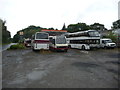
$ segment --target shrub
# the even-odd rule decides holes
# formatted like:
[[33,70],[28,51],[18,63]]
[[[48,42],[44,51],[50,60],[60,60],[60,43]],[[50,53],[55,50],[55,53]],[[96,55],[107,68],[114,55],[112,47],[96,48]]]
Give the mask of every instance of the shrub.
[[117,36],[112,33],[109,33],[109,35],[102,37],[104,38],[108,38],[112,39],[112,41],[116,43],[117,41]]
[[11,45],[9,49],[25,49],[25,46],[22,44],[18,44],[14,45]]

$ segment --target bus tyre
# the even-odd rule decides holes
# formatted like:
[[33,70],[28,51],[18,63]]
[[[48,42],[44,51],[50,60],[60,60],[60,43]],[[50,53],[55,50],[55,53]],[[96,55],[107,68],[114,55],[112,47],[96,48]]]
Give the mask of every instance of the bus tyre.
[[34,47],[32,47],[32,51],[35,51]]
[[67,49],[65,49],[64,52],[67,52]]
[[107,46],[104,46],[104,49],[107,49]]
[[36,51],[34,50],[36,49],[32,48],[33,51]]
[[82,49],[83,50],[85,50],[85,46],[83,44]]
[[68,45],[68,48],[71,48],[71,45]]
[[113,49],[116,47],[111,47]]

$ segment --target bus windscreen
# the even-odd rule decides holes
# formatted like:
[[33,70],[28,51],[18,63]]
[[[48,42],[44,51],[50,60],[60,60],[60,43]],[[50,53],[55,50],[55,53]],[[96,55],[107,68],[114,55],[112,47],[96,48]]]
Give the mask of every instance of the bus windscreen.
[[48,39],[48,34],[44,33],[37,33],[36,35],[36,39]]
[[89,31],[89,35],[93,37],[99,37],[100,36],[99,32],[95,31],[91,31],[90,33]]
[[65,37],[56,37],[56,44],[66,44],[66,40]]

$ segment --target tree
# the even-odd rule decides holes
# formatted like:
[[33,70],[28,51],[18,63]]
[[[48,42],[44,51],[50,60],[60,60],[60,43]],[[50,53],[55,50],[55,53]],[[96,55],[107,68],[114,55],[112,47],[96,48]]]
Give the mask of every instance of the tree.
[[113,23],[113,27],[111,28],[116,29],[120,28],[120,19],[114,22]]
[[101,30],[102,31],[106,29],[103,24],[97,23],[92,24],[90,25],[91,29],[97,30]]
[[65,22],[62,28],[62,30],[66,30],[66,29]]
[[17,43],[19,40],[20,39],[19,34],[15,34],[12,41],[13,43]]
[[10,43],[11,41],[11,35],[9,31],[7,30],[7,26],[5,26],[6,21],[3,21],[2,24],[2,43]]
[[21,32],[23,32],[22,39],[25,38],[31,38],[33,34],[37,33],[35,32],[39,32],[44,28],[42,28],[38,26],[31,25],[26,28],[18,31],[17,34],[15,34],[13,38],[13,42],[19,42],[20,38],[21,38],[20,33]]
[[75,32],[80,31],[89,30],[90,28],[90,26],[85,23],[78,23],[76,24],[72,24],[68,25],[67,29],[69,33],[70,32]]
[[54,30],[54,28],[52,26],[51,28],[47,28],[50,30]]
[[117,37],[114,33],[110,32],[108,35],[103,37],[104,38],[110,38],[113,42],[117,43],[118,38]]

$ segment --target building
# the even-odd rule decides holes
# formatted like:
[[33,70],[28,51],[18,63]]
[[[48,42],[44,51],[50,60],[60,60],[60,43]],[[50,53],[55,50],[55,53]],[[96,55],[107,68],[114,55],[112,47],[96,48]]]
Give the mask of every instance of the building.
[[11,35],[9,31],[7,30],[7,26],[4,24],[7,22],[0,19],[0,42],[1,40],[0,44],[1,42],[4,43],[10,43]]
[[113,28],[116,29],[120,28],[120,19],[114,22],[113,23]]
[[118,3],[118,19],[120,19],[120,0]]
[[117,29],[120,28],[120,0],[118,3],[118,20],[114,22],[113,23],[113,29]]
[[2,42],[2,32],[3,22],[0,18],[0,45]]
[[0,31],[1,33],[2,29],[3,22],[0,18]]

